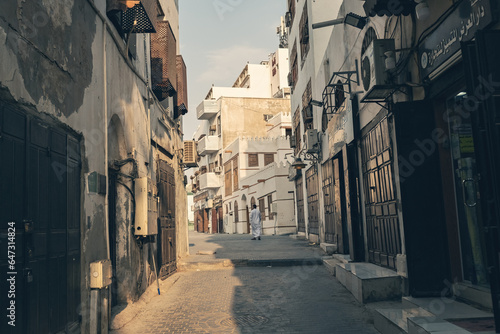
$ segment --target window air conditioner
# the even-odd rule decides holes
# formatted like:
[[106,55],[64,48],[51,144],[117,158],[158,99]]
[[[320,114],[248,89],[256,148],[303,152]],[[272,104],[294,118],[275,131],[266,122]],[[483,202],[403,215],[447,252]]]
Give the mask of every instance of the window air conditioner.
[[318,153],[320,148],[318,137],[318,131],[315,129],[308,129],[310,130],[306,130],[306,132],[304,135],[304,147],[307,153]]
[[214,168],[214,172],[218,174],[222,173],[222,167],[219,166]]
[[194,141],[184,141],[184,157],[183,161],[187,168],[188,167],[197,167],[198,165],[197,161],[198,161],[197,151],[196,146],[196,142]]
[[363,101],[384,101],[394,90],[389,74],[386,69],[385,63],[386,57],[384,53],[395,50],[395,44],[393,39],[380,39],[372,41],[372,42],[361,57],[361,74],[363,87],[366,93],[362,100]]

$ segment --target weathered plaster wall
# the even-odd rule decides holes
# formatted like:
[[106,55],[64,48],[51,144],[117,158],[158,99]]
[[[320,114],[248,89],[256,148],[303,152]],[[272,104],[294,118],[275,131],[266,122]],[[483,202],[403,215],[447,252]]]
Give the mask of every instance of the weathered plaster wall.
[[[107,160],[129,157],[136,159],[138,176],[154,177],[154,165],[151,154],[150,121],[147,102],[151,96],[141,76],[145,74],[144,57],[140,55],[135,62],[137,70],[133,71],[123,58],[125,45],[111,25],[102,21],[91,4],[93,3],[105,19],[106,1],[41,1],[28,0],[24,1],[9,1],[3,4],[0,14],[0,87],[2,98],[9,97],[20,105],[27,105],[41,113],[49,114],[81,135],[82,158],[81,263],[81,293],[82,333],[89,332],[89,263],[108,258],[107,224],[108,220],[107,196],[87,192],[87,174],[95,171],[106,176],[108,167]],[[131,230],[132,203],[130,194],[124,187],[117,187],[117,270],[119,301],[135,300],[151,281],[151,250],[155,250],[156,244],[145,245],[141,248]],[[179,227],[183,224],[186,208],[182,174],[176,161]],[[164,142],[175,157],[181,145],[180,132],[175,132],[172,144],[165,138],[170,135],[162,128],[155,128],[156,137],[159,142]],[[186,233],[180,231],[179,254],[185,254],[187,246],[187,218],[185,218]],[[137,34],[137,50],[149,49],[149,36]],[[114,134],[108,133],[108,126],[112,123],[119,123],[124,135],[113,138]],[[133,172],[131,166],[125,166],[121,171],[127,175]],[[172,20],[177,17],[174,9],[166,12]],[[167,0],[167,6],[177,6],[177,1]],[[178,17],[174,24],[178,33]]]
[[226,147],[239,136],[244,136],[249,137],[256,136],[265,137],[267,134],[266,122],[264,118],[264,114],[276,115],[281,112],[290,112],[290,100],[286,99],[270,99],[248,98],[229,98],[225,97],[221,99],[221,118],[223,131],[222,134],[222,147]]

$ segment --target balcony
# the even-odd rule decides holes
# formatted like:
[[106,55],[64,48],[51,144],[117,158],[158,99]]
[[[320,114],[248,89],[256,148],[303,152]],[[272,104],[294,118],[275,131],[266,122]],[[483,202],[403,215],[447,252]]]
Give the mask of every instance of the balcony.
[[208,154],[214,153],[219,151],[219,140],[218,136],[204,136],[198,143],[197,147],[198,153],[200,156],[204,156]]
[[200,189],[202,191],[206,189],[215,188],[219,188],[221,185],[220,179],[219,175],[216,174],[212,172],[210,172],[197,176],[199,177]]
[[218,111],[218,105],[216,100],[204,100],[197,108],[197,118],[200,120],[207,120],[217,115]]

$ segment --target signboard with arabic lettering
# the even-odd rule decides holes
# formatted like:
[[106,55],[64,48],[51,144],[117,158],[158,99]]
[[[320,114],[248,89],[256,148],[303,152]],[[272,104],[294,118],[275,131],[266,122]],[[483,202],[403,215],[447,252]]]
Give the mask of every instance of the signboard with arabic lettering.
[[485,28],[492,20],[490,0],[464,0],[453,11],[429,37],[428,36],[419,48],[419,55],[422,77],[425,78],[441,65],[453,56],[460,50],[462,41],[470,41],[478,30]]

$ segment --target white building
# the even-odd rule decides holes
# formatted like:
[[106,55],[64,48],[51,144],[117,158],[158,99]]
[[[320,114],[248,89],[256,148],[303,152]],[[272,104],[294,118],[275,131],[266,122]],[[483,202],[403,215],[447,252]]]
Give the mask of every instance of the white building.
[[286,157],[293,154],[286,133],[291,131],[289,114],[280,113],[270,120],[268,133],[276,133],[280,128],[282,132],[278,137],[252,138],[238,138],[224,149],[224,189],[223,193],[224,229],[225,233],[250,233],[249,213],[255,203],[261,212],[263,234],[277,234],[296,233],[296,228],[294,210],[294,186],[288,179],[289,164]]

